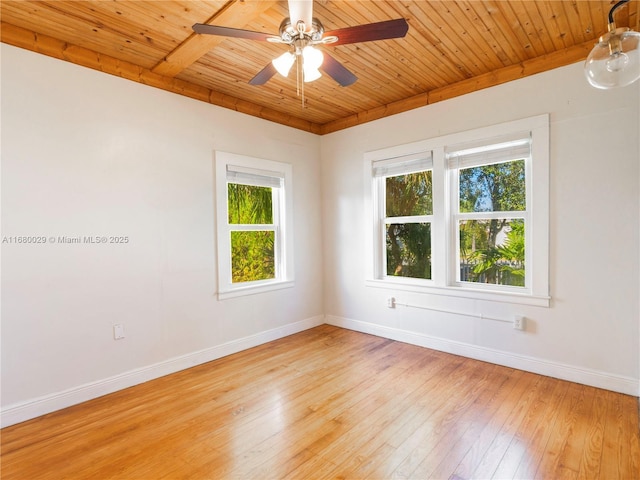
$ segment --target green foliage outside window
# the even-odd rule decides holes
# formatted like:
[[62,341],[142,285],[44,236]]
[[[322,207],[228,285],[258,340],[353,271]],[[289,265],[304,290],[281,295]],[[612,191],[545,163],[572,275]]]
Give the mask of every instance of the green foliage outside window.
[[[523,219],[501,220],[493,220],[470,220],[460,222],[460,232],[461,280],[464,281],[525,287],[525,225]],[[503,233],[501,242],[497,244],[490,244],[492,222],[502,225]]]
[[[485,220],[469,220],[460,222],[460,255],[461,280],[465,281],[515,286],[524,286],[525,268],[525,225],[522,219],[493,218]],[[526,211],[525,164],[524,159],[508,162],[463,169],[459,170],[459,196],[461,213],[479,212],[511,212]]]
[[393,224],[387,225],[387,275],[426,279],[431,279],[431,234],[430,223],[406,223],[404,224]]
[[389,177],[385,178],[386,186],[386,217],[412,216],[419,215],[432,215],[432,173],[430,170],[421,172]]
[[228,183],[228,220],[229,224],[273,224],[272,194],[272,188],[257,186],[232,183]]
[[[275,278],[275,226],[274,229],[231,231],[231,251],[232,279],[233,283],[271,279]],[[230,225],[273,225],[273,205],[272,188],[266,187],[228,183],[228,221]]]
[[232,283],[272,279],[275,278],[275,262],[274,249],[275,231],[232,231],[231,236],[232,270]]

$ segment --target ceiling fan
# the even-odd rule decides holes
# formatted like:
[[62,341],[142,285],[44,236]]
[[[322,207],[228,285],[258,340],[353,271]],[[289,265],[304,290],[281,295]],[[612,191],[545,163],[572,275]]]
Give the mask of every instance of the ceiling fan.
[[343,87],[353,84],[358,79],[355,75],[330,55],[315,48],[316,45],[339,45],[404,37],[408,30],[408,24],[404,18],[344,28],[326,32],[320,20],[313,17],[313,0],[288,0],[289,15],[281,23],[278,36],[260,32],[213,25],[196,23],[192,27],[195,33],[239,38],[284,44],[289,46],[289,50],[268,64],[248,82],[252,85],[263,85],[278,72],[286,77],[295,61],[298,67],[298,78],[302,78],[305,83],[319,78],[321,69]]

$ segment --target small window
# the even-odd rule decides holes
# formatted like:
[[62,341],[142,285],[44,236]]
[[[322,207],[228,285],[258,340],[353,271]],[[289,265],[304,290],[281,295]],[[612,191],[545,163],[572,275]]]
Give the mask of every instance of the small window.
[[290,207],[287,203],[291,180],[291,169],[290,165],[220,152],[216,155],[218,230],[219,297],[223,298],[291,286],[292,268]]

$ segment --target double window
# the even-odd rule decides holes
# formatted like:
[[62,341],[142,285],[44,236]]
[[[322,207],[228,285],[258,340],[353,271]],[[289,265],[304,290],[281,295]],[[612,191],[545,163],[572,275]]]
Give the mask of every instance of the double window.
[[416,291],[544,305],[548,305],[548,116],[542,116],[368,153],[366,160],[367,175],[372,179],[371,203],[373,214],[373,259],[370,279],[371,285],[387,284]]
[[223,298],[264,291],[291,286],[293,278],[292,257],[290,192],[291,188],[291,166],[287,164],[216,151],[216,177],[217,197],[219,298]]

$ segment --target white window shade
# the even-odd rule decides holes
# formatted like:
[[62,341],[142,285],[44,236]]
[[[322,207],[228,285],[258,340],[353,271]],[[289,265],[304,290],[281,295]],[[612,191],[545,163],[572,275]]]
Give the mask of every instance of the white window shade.
[[386,177],[402,175],[414,173],[426,170],[433,168],[433,162],[431,152],[422,152],[414,154],[408,155],[373,162],[373,177]]
[[464,168],[482,165],[487,165],[528,158],[531,154],[531,141],[529,136],[524,137],[496,139],[497,143],[481,145],[475,145],[457,146],[445,152],[449,168]]
[[227,165],[226,176],[228,182],[246,185],[275,188],[281,188],[285,173],[279,172],[247,168],[233,165]]

